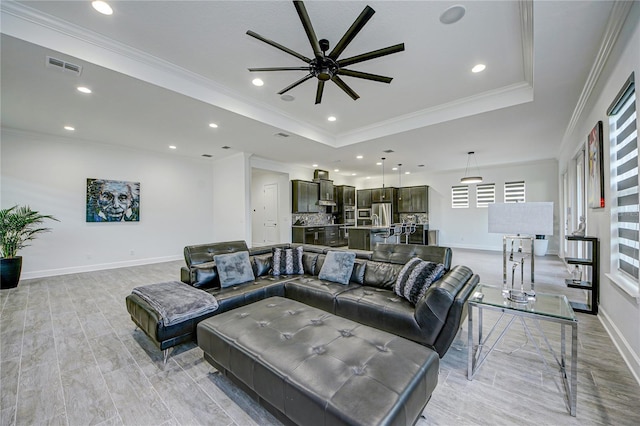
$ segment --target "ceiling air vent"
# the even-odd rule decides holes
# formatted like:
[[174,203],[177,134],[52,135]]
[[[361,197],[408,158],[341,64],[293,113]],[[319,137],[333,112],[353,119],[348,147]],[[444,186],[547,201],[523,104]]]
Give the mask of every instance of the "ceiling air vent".
[[202,154],[202,157],[210,158],[214,157],[210,154]]
[[69,72],[79,76],[82,70],[81,66],[58,59],[53,57],[47,56],[46,59],[46,67],[55,68],[60,70],[64,72]]
[[283,132],[279,132],[274,135],[274,136],[279,137],[286,138],[290,136],[289,134]]
[[221,148],[227,150],[225,149],[229,149],[232,147],[228,146],[224,145],[226,146],[222,146]]
[[395,152],[391,149],[387,149],[387,150],[382,151],[385,153],[391,153]]

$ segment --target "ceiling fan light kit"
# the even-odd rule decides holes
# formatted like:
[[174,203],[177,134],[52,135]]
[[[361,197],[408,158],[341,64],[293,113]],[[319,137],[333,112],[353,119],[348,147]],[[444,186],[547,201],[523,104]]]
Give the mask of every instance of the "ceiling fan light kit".
[[327,56],[330,44],[326,38],[318,40],[303,2],[298,0],[293,2],[314,54],[313,60],[278,43],[249,30],[246,34],[272,46],[301,60],[308,64],[307,66],[295,67],[283,67],[249,68],[249,72],[292,71],[305,71],[309,73],[277,93],[281,95],[314,77],[318,80],[316,93],[315,104],[321,104],[325,81],[332,81],[355,101],[360,96],[341,79],[340,75],[387,83],[391,82],[393,78],[364,72],[347,69],[343,67],[392,54],[404,51],[404,43],[399,44],[343,59],[337,59],[369,20],[376,11],[367,5],[358,17]]
[[[460,183],[468,184],[475,183],[481,183],[483,180],[479,173],[479,169],[477,163],[477,161],[474,156],[475,152],[472,151],[468,152],[468,157],[467,164],[464,177],[460,179]],[[470,162],[473,156],[476,166],[477,176],[469,176],[468,174]]]

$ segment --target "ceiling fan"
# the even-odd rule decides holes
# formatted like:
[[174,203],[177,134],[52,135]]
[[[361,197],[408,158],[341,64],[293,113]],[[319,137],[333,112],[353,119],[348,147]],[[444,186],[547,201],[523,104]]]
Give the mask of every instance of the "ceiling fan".
[[348,69],[344,67],[354,64],[399,52],[404,51],[404,43],[399,44],[344,59],[337,59],[373,15],[375,11],[367,5],[365,8],[328,55],[326,53],[329,49],[329,41],[325,39],[318,40],[303,2],[299,1],[293,1],[295,7],[312,48],[314,55],[313,60],[278,43],[249,30],[246,34],[298,58],[307,63],[307,66],[293,67],[248,68],[250,72],[277,71],[308,71],[307,75],[277,93],[281,95],[313,77],[318,79],[315,104],[321,103],[325,82],[331,80],[354,100],[358,99],[359,95],[348,86],[340,77],[342,75],[386,83],[390,83],[393,78]]

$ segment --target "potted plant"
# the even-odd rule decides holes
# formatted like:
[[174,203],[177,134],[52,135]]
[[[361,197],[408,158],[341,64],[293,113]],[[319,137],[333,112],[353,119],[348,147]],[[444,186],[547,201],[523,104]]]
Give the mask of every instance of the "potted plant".
[[36,211],[31,210],[30,206],[16,206],[9,208],[0,210],[0,288],[3,289],[16,287],[19,281],[22,267],[22,256],[17,256],[17,252],[21,249],[29,245],[28,242],[34,239],[39,234],[51,230],[40,226],[45,219],[58,220],[50,215],[43,215]]
[[548,239],[546,239],[546,235],[536,235],[536,238],[534,242],[534,251],[536,256],[545,256],[547,252],[548,246]]

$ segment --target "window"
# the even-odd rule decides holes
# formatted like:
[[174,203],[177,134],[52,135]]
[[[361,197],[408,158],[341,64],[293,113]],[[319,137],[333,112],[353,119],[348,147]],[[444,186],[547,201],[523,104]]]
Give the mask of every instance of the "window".
[[469,208],[469,193],[468,186],[452,186],[452,208]]
[[640,232],[639,221],[638,170],[637,125],[636,100],[634,77],[633,73],[625,84],[608,110],[609,120],[609,132],[611,147],[612,211],[612,237],[617,236],[617,251],[614,255],[617,259],[619,270],[637,279],[639,275],[639,236]]
[[512,203],[525,202],[525,181],[517,181],[515,182],[506,182],[504,186],[504,203]]
[[495,203],[495,184],[489,184],[477,185],[476,190],[476,206],[479,208],[486,208],[490,204]]

